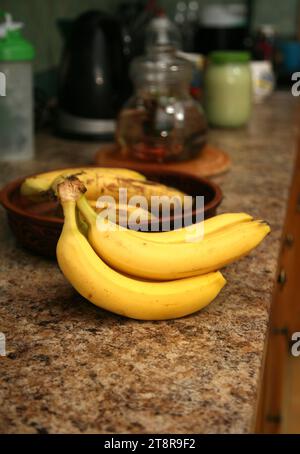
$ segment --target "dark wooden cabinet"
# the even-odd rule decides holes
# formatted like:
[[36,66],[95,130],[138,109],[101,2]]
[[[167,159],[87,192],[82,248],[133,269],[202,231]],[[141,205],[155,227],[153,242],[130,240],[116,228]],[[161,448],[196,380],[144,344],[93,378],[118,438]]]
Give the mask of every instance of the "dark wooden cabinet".
[[284,378],[288,357],[291,353],[291,342],[292,334],[300,331],[300,140],[288,205],[280,255],[278,265],[277,279],[275,283],[268,336],[266,347],[265,363],[261,386],[258,412],[257,416],[256,429],[257,433],[279,433],[281,429]]

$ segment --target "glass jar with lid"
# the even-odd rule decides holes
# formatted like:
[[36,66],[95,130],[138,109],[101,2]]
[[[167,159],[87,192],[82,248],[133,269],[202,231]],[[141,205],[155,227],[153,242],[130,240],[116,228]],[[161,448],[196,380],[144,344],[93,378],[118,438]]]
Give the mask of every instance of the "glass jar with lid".
[[252,88],[250,58],[250,54],[246,52],[222,51],[218,51],[210,54],[209,61],[204,80],[204,85],[205,107],[208,120],[212,126],[227,127],[240,127],[245,125],[250,118],[252,103]]
[[135,92],[132,98],[128,101],[119,115],[116,138],[122,152],[128,157],[147,161],[162,162],[174,160],[182,160],[190,158],[200,151],[206,141],[207,123],[201,105],[192,98],[189,92],[193,71],[192,65],[185,60],[177,57],[175,47],[167,45],[149,47],[146,56],[137,58],[133,63],[131,69],[131,76],[135,85]]

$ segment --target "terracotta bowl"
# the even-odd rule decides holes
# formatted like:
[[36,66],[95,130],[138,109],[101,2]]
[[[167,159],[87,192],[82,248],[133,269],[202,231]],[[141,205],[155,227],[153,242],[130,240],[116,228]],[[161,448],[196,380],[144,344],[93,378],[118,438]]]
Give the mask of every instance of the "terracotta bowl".
[[[21,178],[13,181],[6,185],[0,192],[0,201],[6,210],[7,214],[8,223],[18,242],[30,251],[49,258],[55,257],[56,245],[62,228],[63,222],[62,212],[58,202],[52,201],[40,203],[33,203],[20,194],[20,187],[25,178]],[[206,219],[215,215],[216,211],[222,200],[222,193],[220,188],[215,184],[205,179],[180,172],[171,170],[166,170],[162,171],[159,168],[146,172],[137,165],[134,170],[143,172],[148,179],[162,183],[176,188],[192,196],[204,196],[204,218]],[[160,218],[159,225],[164,221],[170,221],[171,228],[177,218],[171,215],[168,219],[164,218]],[[194,209],[193,208],[192,215],[193,223],[201,211]]]

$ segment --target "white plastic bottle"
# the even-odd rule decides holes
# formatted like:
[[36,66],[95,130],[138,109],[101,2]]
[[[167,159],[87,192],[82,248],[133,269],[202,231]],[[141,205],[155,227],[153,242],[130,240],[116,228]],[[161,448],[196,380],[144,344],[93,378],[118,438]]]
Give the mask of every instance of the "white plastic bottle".
[[32,62],[35,53],[32,45],[22,37],[21,30],[24,24],[13,22],[10,14],[6,14],[4,23],[0,24],[0,160],[8,160],[13,161],[31,159],[34,155],[33,132],[33,115]]

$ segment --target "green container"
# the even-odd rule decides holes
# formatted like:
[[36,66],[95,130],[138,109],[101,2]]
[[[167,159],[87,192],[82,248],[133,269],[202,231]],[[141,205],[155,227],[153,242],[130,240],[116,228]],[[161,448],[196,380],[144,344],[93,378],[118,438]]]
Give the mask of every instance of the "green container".
[[246,52],[221,51],[211,53],[209,57],[209,63],[205,75],[204,85],[205,105],[207,117],[209,122],[212,126],[223,127],[240,127],[246,125],[249,120],[251,115],[252,99],[252,86],[250,62],[250,54]]

